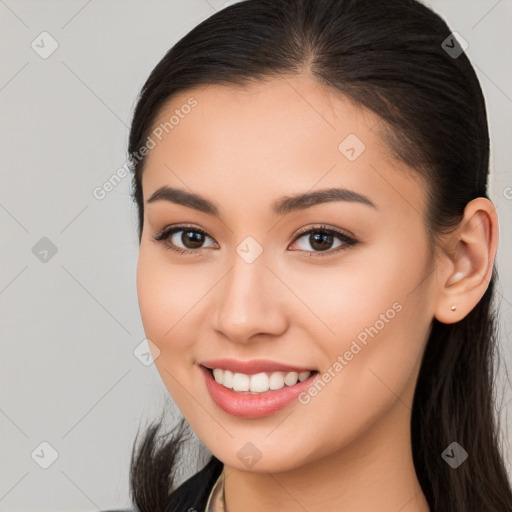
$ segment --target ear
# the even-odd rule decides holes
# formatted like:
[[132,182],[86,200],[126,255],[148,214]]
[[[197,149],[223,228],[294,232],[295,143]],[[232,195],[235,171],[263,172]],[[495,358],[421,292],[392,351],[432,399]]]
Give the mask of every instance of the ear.
[[449,234],[443,245],[444,255],[439,261],[438,276],[440,285],[434,316],[438,321],[448,324],[456,322],[465,317],[477,304],[485,292],[492,276],[492,272],[498,243],[498,221],[495,208],[491,201],[482,197],[478,197],[467,204],[463,218],[456,229]]

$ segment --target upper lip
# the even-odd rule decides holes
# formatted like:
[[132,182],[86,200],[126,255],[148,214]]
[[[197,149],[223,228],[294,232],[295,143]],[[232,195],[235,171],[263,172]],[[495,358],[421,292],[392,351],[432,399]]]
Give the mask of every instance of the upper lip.
[[203,361],[200,364],[205,367],[211,369],[220,368],[218,369],[228,370],[234,373],[242,373],[250,375],[262,372],[277,372],[275,371],[289,372],[296,371],[294,372],[315,371],[310,368],[287,364],[279,362],[261,359],[255,359],[246,361],[224,358],[226,359],[219,359]]

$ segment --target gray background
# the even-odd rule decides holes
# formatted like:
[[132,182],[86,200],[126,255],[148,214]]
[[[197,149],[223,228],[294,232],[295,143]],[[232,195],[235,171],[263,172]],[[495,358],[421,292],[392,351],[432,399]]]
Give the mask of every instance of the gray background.
[[[231,2],[199,0],[146,1],[136,0],[42,1],[0,0],[0,105],[1,109],[0,268],[1,387],[0,408],[0,511],[92,511],[129,505],[128,478],[129,456],[139,421],[154,418],[161,410],[168,394],[154,366],[144,359],[144,334],[137,304],[135,273],[138,247],[135,209],[129,196],[129,176],[100,201],[92,193],[124,165],[128,130],[135,98],[147,75],[169,47],[199,22]],[[510,60],[512,44],[512,0],[433,0],[429,2],[469,44],[467,52],[476,69],[486,96],[492,141],[491,194],[500,218],[501,326],[502,354],[512,369],[512,264],[512,174],[511,170],[512,110],[512,68]],[[502,418],[505,422],[512,407],[512,394],[501,373],[499,395],[504,392]],[[39,52],[51,50],[51,39],[39,35],[46,30],[59,45],[54,53],[45,59],[30,46],[34,40]],[[507,424],[503,428],[507,459],[511,459],[512,428]],[[59,456],[46,470],[40,466],[51,462],[53,449]]]

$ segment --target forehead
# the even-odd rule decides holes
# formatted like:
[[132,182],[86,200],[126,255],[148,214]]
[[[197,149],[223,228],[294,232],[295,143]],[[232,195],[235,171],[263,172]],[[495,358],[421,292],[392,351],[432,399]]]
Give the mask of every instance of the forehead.
[[[383,121],[374,114],[361,106],[354,103],[347,97],[339,92],[320,84],[308,75],[276,77],[242,86],[213,84],[194,88],[180,93],[169,100],[160,111],[152,127],[164,126],[174,114],[172,133],[179,136],[179,126],[184,124],[193,125],[195,132],[212,141],[217,133],[222,136],[237,134],[244,137],[259,136],[265,142],[269,137],[277,143],[272,146],[273,150],[282,138],[288,142],[287,133],[293,134],[297,141],[304,142],[304,138],[325,137],[329,134],[336,140],[343,134],[343,129],[356,131],[370,143],[381,143],[377,133],[371,130]],[[217,127],[215,131],[208,130],[213,126]],[[195,107],[189,108],[191,102],[195,103]],[[253,146],[259,141],[253,140]]]
[[174,96],[160,111],[153,125],[152,137],[156,143],[147,156],[143,180],[144,198],[164,184],[183,186],[215,196],[226,192],[232,201],[246,202],[249,194],[257,201],[270,195],[279,195],[330,186],[341,186],[378,195],[376,201],[396,206],[398,200],[420,205],[424,199],[417,173],[395,159],[381,136],[382,120],[372,112],[350,101],[346,96],[325,87],[307,76],[274,78],[247,86],[210,85],[191,89]]

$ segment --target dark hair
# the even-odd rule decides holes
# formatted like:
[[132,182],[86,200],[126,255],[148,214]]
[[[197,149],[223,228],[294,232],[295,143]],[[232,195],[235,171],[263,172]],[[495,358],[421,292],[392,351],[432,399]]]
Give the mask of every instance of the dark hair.
[[[222,84],[242,87],[280,76],[307,74],[322,84],[376,113],[382,120],[381,131],[394,155],[414,169],[427,183],[428,206],[425,223],[435,245],[435,235],[458,224],[468,202],[477,197],[487,197],[487,179],[489,163],[489,137],[484,99],[478,79],[468,59],[446,23],[429,8],[415,0],[247,0],[229,6],[200,23],[171,48],[153,70],[142,89],[134,112],[129,141],[129,151],[133,172],[132,193],[138,209],[140,243],[144,216],[142,177],[145,159],[137,153],[146,143],[159,113],[177,93],[208,84]],[[448,326],[433,319],[431,333],[425,350],[413,401],[411,427],[413,458],[417,476],[432,511],[453,512],[457,511],[500,512],[512,509],[512,491],[501,453],[499,418],[494,416],[495,359],[498,354],[493,292],[497,276],[494,268],[491,281],[481,300],[464,319]],[[213,455],[199,487],[177,496],[173,482],[184,431],[184,421],[158,449],[155,440],[159,423],[146,432],[145,442],[137,455],[132,451],[130,491],[140,512],[178,511],[185,505],[200,509],[204,495],[223,466]],[[469,461],[453,470],[440,455],[455,440],[469,453]]]

